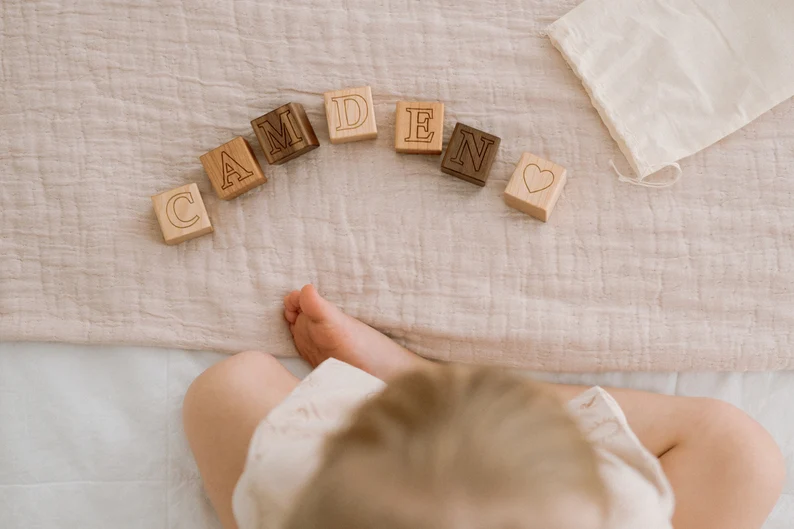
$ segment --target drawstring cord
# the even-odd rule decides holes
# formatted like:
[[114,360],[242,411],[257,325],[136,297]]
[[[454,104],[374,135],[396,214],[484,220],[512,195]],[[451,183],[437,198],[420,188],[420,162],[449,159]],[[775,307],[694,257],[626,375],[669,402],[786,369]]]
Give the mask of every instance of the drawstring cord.
[[656,167],[652,167],[649,175],[668,167],[672,167],[676,169],[676,174],[673,179],[665,182],[648,182],[644,181],[647,176],[634,178],[626,176],[619,171],[611,158],[608,162],[618,177],[619,181],[624,182],[643,187],[660,189],[670,187],[679,181],[682,175],[682,171],[680,165],[677,163],[669,163]]

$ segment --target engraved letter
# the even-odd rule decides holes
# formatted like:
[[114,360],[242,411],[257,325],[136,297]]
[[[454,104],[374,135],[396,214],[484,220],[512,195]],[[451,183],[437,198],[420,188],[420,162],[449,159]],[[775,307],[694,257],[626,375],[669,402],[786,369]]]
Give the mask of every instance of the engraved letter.
[[247,170],[238,163],[237,161],[224,151],[222,151],[222,158],[223,180],[221,188],[226,189],[234,185],[230,178],[234,175],[237,175],[237,181],[239,182],[253,175],[253,172]]
[[[405,110],[409,113],[410,117],[409,128],[409,135],[403,140],[407,142],[415,142],[430,143],[435,133],[429,131],[429,124],[433,117],[433,109],[407,108]],[[419,130],[422,129],[425,134],[420,136]]]
[[[336,128],[336,131],[351,130],[360,127],[366,120],[368,116],[368,106],[365,98],[357,94],[341,96],[331,98],[335,104],[337,115],[337,120],[339,124]],[[357,116],[355,120],[351,119],[350,110],[354,107],[348,104],[349,103],[355,106],[355,115]],[[344,115],[344,121],[342,118]]]
[[264,132],[265,136],[268,140],[271,148],[270,154],[274,155],[283,149],[303,141],[303,139],[295,130],[291,117],[290,109],[288,108],[278,114],[281,129],[277,130],[268,119],[258,123],[258,127]]
[[461,142],[457,153],[449,160],[460,165],[464,165],[462,158],[464,149],[468,150],[470,156],[472,160],[475,171],[479,171],[488,149],[495,141],[482,137],[482,149],[478,148],[475,140],[474,135],[471,131],[461,130],[460,132],[463,136],[463,141]]
[[185,191],[174,195],[169,198],[166,207],[166,215],[170,223],[176,228],[183,229],[190,227],[200,220],[200,216],[196,215],[192,218],[188,220],[181,219],[176,210],[176,204],[181,198],[186,200],[191,204],[195,203],[190,191]]

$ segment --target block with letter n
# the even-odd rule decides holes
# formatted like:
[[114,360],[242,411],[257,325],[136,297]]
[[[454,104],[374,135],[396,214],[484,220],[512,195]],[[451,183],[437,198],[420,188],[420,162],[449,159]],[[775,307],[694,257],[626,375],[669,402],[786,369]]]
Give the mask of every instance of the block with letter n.
[[302,105],[295,103],[289,103],[251,121],[251,125],[263,150],[266,159],[269,164],[282,164],[309,152],[315,149],[320,145],[315,133]]
[[457,122],[451,137],[442,161],[441,168],[442,172],[452,175],[479,186],[485,186],[490,170],[497,153],[500,143],[500,138],[469,126]]

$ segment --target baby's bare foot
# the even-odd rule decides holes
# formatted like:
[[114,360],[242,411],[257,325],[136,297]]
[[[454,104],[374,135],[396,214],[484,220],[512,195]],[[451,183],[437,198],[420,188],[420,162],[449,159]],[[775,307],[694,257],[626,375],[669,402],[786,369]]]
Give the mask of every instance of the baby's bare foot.
[[305,285],[301,291],[293,291],[284,298],[284,314],[287,319],[298,353],[314,367],[329,358],[335,358],[367,372],[383,380],[387,380],[405,371],[429,365],[429,361],[402,347],[381,333],[358,320],[345,314],[337,307],[320,296],[316,289],[311,285]]

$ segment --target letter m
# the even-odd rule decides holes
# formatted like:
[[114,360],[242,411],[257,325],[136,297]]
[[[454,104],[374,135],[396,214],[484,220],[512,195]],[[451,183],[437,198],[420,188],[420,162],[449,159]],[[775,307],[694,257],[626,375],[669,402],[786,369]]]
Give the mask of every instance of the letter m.
[[279,124],[278,130],[273,126],[270,120],[265,120],[258,123],[258,127],[262,130],[270,145],[273,156],[280,151],[303,141],[303,139],[296,131],[291,118],[290,109],[288,108],[278,114]]

